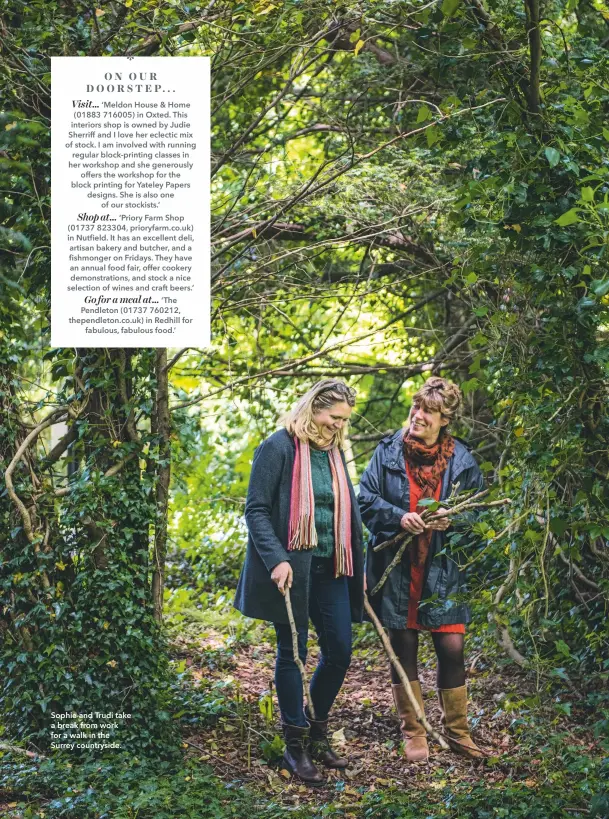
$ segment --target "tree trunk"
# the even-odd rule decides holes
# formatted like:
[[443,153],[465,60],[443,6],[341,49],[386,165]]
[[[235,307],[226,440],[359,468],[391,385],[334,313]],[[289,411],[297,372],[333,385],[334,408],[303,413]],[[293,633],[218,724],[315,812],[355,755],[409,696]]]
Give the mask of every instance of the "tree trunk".
[[167,357],[167,348],[159,348],[156,352],[156,371],[157,391],[155,409],[153,420],[153,431],[158,437],[159,442],[158,453],[158,468],[156,488],[156,515],[153,559],[152,596],[155,619],[160,623],[162,619],[168,522],[168,502],[171,462],[171,444],[170,440],[171,424],[169,405]]
[[529,43],[530,55],[530,78],[528,92],[528,102],[529,112],[533,114],[538,114],[540,110],[540,69],[542,48],[541,43],[541,33],[539,25],[540,17],[540,0],[525,0],[525,5],[527,20],[527,31]]

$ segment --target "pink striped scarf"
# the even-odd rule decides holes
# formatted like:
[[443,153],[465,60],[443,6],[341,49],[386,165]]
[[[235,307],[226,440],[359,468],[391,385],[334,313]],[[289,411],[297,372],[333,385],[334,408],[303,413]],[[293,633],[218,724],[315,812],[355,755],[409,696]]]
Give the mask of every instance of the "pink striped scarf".
[[[288,550],[313,549],[319,544],[315,525],[315,513],[309,443],[295,438],[296,451],[292,477],[288,546]],[[332,477],[334,500],[334,530],[335,544],[334,557],[335,577],[353,575],[353,565],[351,545],[351,503],[348,479],[338,447],[333,447],[329,452],[329,461]]]

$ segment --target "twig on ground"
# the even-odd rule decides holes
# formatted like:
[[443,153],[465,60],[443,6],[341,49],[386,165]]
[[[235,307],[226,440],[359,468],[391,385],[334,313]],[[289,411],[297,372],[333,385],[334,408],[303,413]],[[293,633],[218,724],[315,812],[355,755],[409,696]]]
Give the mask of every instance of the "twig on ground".
[[480,653],[475,654],[471,661],[468,672],[470,675],[474,673],[475,667],[482,656],[482,652],[478,652]]
[[228,766],[232,768],[237,771],[241,772],[241,768],[237,766],[225,759],[214,754],[207,748],[192,742],[186,739],[182,739],[183,743],[204,753],[217,760],[223,764]]

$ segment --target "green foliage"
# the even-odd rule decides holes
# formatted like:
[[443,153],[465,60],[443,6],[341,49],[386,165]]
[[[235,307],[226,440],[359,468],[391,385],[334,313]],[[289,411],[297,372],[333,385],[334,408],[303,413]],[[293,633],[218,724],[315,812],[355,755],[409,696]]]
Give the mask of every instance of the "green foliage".
[[[0,698],[8,734],[47,748],[62,740],[51,737],[51,732],[59,734],[53,713],[125,712],[132,715],[109,740],[125,747],[171,752],[172,728],[167,708],[168,663],[163,636],[153,618],[149,594],[148,531],[155,518],[152,474],[142,467],[144,454],[153,457],[154,438],[149,436],[133,441],[120,432],[116,421],[129,409],[122,405],[121,378],[133,387],[132,400],[145,412],[151,359],[146,352],[114,373],[96,353],[81,361],[82,393],[60,392],[58,400],[77,403],[88,389],[91,405],[103,394],[105,411],[97,418],[85,412],[74,420],[78,442],[71,452],[82,457],[80,468],[72,474],[64,496],[37,503],[30,472],[21,461],[15,473],[15,491],[20,498],[29,498],[32,534],[28,537],[23,516],[7,493],[3,496],[0,508],[3,520],[2,569],[0,576],[0,601],[4,638],[0,652],[1,687]],[[15,362],[4,353],[0,384],[5,421],[2,456],[6,465],[14,452],[21,410],[10,387]],[[108,469],[124,460],[119,480],[106,474]],[[48,481],[53,473],[43,468],[40,473]],[[33,454],[29,464],[38,462]]]
[[[241,817],[256,810],[254,797],[241,789],[232,789],[221,784],[210,769],[193,760],[183,765],[116,753],[111,760],[74,766],[64,759],[54,759],[40,764],[4,762],[0,776],[0,788],[24,794],[16,807],[19,815],[33,819],[44,816],[48,819],[98,819],[105,817],[116,819],[164,819],[214,817]],[[37,801],[44,797],[44,807],[37,807]]]
[[[529,819],[542,816],[559,819],[581,813],[600,818],[606,816],[609,797],[607,789],[607,743],[606,722],[594,749],[576,734],[547,729],[547,716],[538,721],[538,706],[528,709],[529,716],[516,721],[513,727],[519,746],[514,756],[489,759],[482,775],[464,777],[451,766],[430,768],[427,788],[380,788],[351,797],[349,808],[333,801],[289,810],[301,819],[343,816],[346,810],[359,819],[415,819],[421,816],[448,819],[514,817]],[[110,760],[100,760],[75,766],[63,757],[36,763],[5,755],[0,768],[0,791],[17,795],[7,816],[88,819],[133,817],[134,813],[141,819],[176,819],[180,817],[241,817],[253,812],[269,819],[285,815],[285,805],[244,788],[238,779],[224,785],[195,757],[182,764],[117,754]],[[607,707],[606,694],[593,694],[588,696],[590,708]],[[281,740],[277,737],[267,740],[269,758],[280,752]],[[338,793],[345,783],[339,779],[335,786]],[[524,702],[514,703],[522,714]]]
[[264,759],[270,762],[277,762],[282,759],[285,745],[283,740],[279,735],[275,734],[271,740],[266,739],[262,739],[259,744],[262,755]]
[[[321,375],[340,374],[359,389],[352,438],[356,468],[363,469],[380,435],[403,424],[412,393],[429,372],[442,372],[463,384],[467,409],[459,431],[472,441],[497,494],[512,498],[509,508],[480,517],[476,530],[483,547],[468,553],[476,615],[471,635],[485,651],[497,628],[547,684],[560,685],[592,673],[601,687],[608,680],[608,446],[607,393],[609,280],[606,275],[609,198],[606,176],[608,68],[603,4],[553,0],[543,6],[540,111],[529,106],[531,56],[523,7],[510,3],[346,2],[214,3],[196,26],[182,27],[190,12],[179,5],[156,8],[140,0],[92,11],[80,4],[33,1],[25,9],[9,3],[2,25],[0,144],[0,400],[0,458],[4,472],[27,431],[59,403],[75,407],[88,396],[93,403],[69,423],[78,432],[70,452],[69,494],[65,466],[44,463],[44,435],[14,470],[15,492],[35,510],[32,539],[14,500],[1,494],[0,661],[2,709],[12,735],[44,741],[53,708],[108,706],[116,698],[135,715],[125,741],[142,748],[172,747],[166,648],[150,607],[149,537],[154,525],[159,442],[151,427],[155,388],[150,350],[130,357],[122,369],[118,356],[79,353],[80,370],[67,350],[39,352],[48,341],[50,184],[49,165],[49,55],[125,53],[152,34],[144,53],[214,55],[213,220],[214,351],[191,351],[171,370],[175,428],[168,609],[183,626],[206,615],[208,605],[219,618],[235,583],[246,537],[241,515],[253,449],[302,390]],[[559,815],[568,808],[607,812],[601,765],[567,749],[535,790],[515,774],[505,794],[480,785],[438,791],[438,815]],[[423,796],[409,805],[398,795],[369,797],[368,816],[423,814]],[[577,787],[579,758],[588,765],[587,794]],[[105,475],[125,458],[119,481]],[[135,414],[139,439],[125,433]],[[172,798],[177,785],[171,780],[162,798]]]
[[229,424],[220,417],[213,418],[213,428],[204,430],[190,429],[189,425],[184,425],[178,440],[174,444],[174,477],[173,510],[170,533],[174,547],[169,556],[168,588],[191,586],[204,593],[214,594],[226,586],[234,586],[243,560],[245,543],[245,531],[241,521],[246,490],[247,474],[253,451],[259,441],[248,441],[247,422],[243,412],[232,413]]
[[[291,97],[285,82],[283,55],[277,55],[274,72],[261,71],[219,110],[215,152],[225,160],[218,170],[214,199],[220,232],[239,237],[253,202],[260,220],[288,217],[275,209],[279,199],[304,237],[258,237],[218,243],[215,258],[224,308],[217,367],[192,354],[182,373],[200,372],[206,417],[228,417],[241,434],[243,459],[207,432],[195,445],[202,478],[188,488],[212,507],[191,512],[192,530],[180,516],[176,541],[187,565],[182,576],[206,591],[213,583],[232,584],[245,533],[236,526],[239,510],[224,499],[242,495],[253,445],[274,429],[275,419],[300,387],[325,374],[341,374],[359,389],[352,436],[357,468],[363,469],[380,433],[402,425],[411,395],[431,368],[462,383],[468,408],[460,431],[479,450],[495,494],[512,498],[511,507],[483,518],[481,554],[467,554],[479,619],[507,632],[527,663],[549,673],[554,665],[571,675],[606,672],[608,576],[608,510],[607,339],[609,282],[605,274],[607,248],[606,117],[608,66],[604,15],[588,5],[556,2],[544,7],[541,109],[529,111],[529,51],[524,10],[507,3],[493,3],[488,19],[470,4],[449,1],[433,6],[399,3],[414,22],[410,28],[396,27],[392,9],[344,7],[345,45],[327,36],[333,58],[326,63],[314,46],[306,53],[320,69],[302,79],[303,92]],[[245,35],[259,48],[271,30],[282,32],[288,53],[304,29],[294,6],[271,10]],[[245,132],[254,96],[260,109],[267,101],[269,124],[247,137],[248,150],[266,160],[253,168],[249,156],[230,151],[235,132]],[[330,351],[290,371],[299,375],[301,385],[290,375],[254,378],[255,373],[274,372],[325,347]],[[312,4],[308,31],[328,23],[325,4]],[[369,330],[373,339],[334,350],[334,342]],[[225,402],[216,385],[229,366],[235,378]],[[314,195],[291,198],[307,180],[321,181]],[[436,288],[443,296],[415,310],[415,303]],[[219,72],[218,87],[222,94],[233,75]],[[403,94],[417,76],[416,99]],[[283,87],[286,102],[269,103]],[[245,406],[255,430],[240,419]],[[559,640],[569,647],[569,656],[556,650]],[[332,124],[332,130],[315,131],[320,122]],[[354,60],[353,45],[366,42]]]

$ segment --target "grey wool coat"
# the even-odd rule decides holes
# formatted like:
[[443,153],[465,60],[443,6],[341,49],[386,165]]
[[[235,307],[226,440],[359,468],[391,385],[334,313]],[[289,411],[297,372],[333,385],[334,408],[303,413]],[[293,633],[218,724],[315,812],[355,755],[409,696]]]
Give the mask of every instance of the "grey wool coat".
[[[378,593],[370,595],[400,546],[389,547],[375,554],[372,547],[393,537],[401,531],[400,521],[405,512],[409,511],[410,494],[403,449],[403,429],[381,441],[360,481],[359,503],[363,521],[371,533],[367,551],[367,578],[370,603],[385,627],[401,629],[406,627],[410,584],[410,564],[407,550]],[[418,622],[422,627],[433,628],[446,624],[467,623],[471,621],[470,609],[465,600],[466,595],[465,574],[459,567],[454,548],[454,542],[458,539],[460,548],[472,540],[471,525],[475,517],[472,513],[456,516],[447,532],[434,530],[425,566],[424,584],[418,611]],[[459,483],[458,491],[482,489],[484,484],[482,475],[471,452],[459,439],[455,439],[455,448],[442,478],[440,500],[447,498],[454,483]]]
[[[248,540],[245,560],[238,583],[234,606],[248,617],[287,624],[288,620],[284,598],[271,579],[271,571],[280,562],[289,561],[293,570],[293,583],[290,594],[296,625],[308,624],[310,572],[312,550],[287,550],[292,476],[295,453],[294,440],[285,429],[281,429],[262,442],[255,452],[251,472],[245,508],[245,517],[248,529]],[[348,580],[352,622],[361,622],[363,613],[363,585],[364,571],[362,526],[358,503],[347,474],[351,499],[351,518],[353,565],[354,574]],[[344,454],[340,453],[345,464]]]

